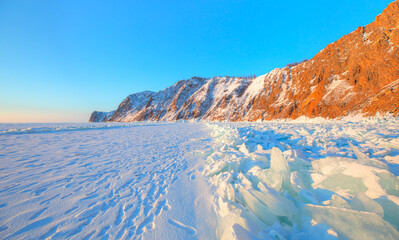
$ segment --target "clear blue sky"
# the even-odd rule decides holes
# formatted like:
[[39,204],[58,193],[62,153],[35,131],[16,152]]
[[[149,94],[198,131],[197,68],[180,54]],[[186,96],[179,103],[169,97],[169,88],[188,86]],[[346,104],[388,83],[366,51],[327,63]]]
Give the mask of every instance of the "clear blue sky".
[[80,0],[54,1],[36,1],[0,0],[0,122],[34,122],[87,121],[93,110],[114,110],[127,95],[144,90],[160,91],[180,80],[196,76],[211,77],[217,75],[235,75],[264,74],[275,68],[284,66],[288,63],[312,57],[327,45],[360,26],[370,23],[393,0],[338,0],[310,1],[220,0],[177,1],[173,0],[85,1]]

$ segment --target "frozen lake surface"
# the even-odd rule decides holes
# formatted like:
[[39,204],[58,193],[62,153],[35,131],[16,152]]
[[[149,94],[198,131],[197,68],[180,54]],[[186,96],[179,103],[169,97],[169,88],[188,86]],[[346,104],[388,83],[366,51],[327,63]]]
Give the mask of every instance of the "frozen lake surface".
[[203,201],[210,202],[200,196],[205,192],[206,184],[197,176],[198,162],[194,152],[202,149],[209,141],[204,140],[207,135],[206,128],[202,125],[182,124],[22,124],[1,124],[0,138],[0,239],[101,239],[119,239],[164,237],[173,239],[182,238],[212,238],[212,213],[207,213],[209,207]]
[[305,119],[259,123],[147,123],[109,124],[0,124],[0,239],[294,239],[399,239],[399,120],[394,118],[372,118],[368,119],[341,120]]

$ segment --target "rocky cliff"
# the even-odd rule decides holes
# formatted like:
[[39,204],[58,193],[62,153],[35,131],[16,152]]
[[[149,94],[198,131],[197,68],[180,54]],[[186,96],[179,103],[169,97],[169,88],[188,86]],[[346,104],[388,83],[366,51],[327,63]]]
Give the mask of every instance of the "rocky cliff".
[[220,120],[233,121],[255,121],[259,119],[266,120],[281,118],[296,118],[300,116],[316,117],[317,116],[333,118],[347,115],[351,113],[362,113],[366,115],[373,115],[379,112],[384,113],[388,112],[398,116],[399,110],[399,0],[390,4],[381,15],[377,16],[374,22],[364,27],[359,27],[353,32],[330,44],[312,59],[294,66],[276,69],[267,74],[253,79],[241,78],[217,77],[207,79],[194,77],[188,80],[181,81],[170,87],[157,93],[147,91],[128,96],[111,116],[103,117],[95,117],[100,114],[95,111],[89,121],[141,121],[148,120],[159,121],[163,120],[170,121],[182,119]]
[[115,111],[107,112],[94,111],[91,115],[89,122],[105,122],[109,121],[110,118],[114,115]]

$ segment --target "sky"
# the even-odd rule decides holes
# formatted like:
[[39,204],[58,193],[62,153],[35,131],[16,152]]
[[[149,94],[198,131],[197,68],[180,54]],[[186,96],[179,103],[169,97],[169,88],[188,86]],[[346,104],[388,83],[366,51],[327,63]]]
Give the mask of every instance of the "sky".
[[330,0],[318,1],[218,0],[154,0],[104,1],[100,0],[36,1],[0,0],[0,122],[87,122],[93,110],[108,111],[114,110],[130,94],[146,90],[158,91],[172,85],[177,81],[195,76],[205,77],[224,76],[262,75],[274,69],[293,62],[311,58],[330,43],[362,26],[372,22],[393,0]]

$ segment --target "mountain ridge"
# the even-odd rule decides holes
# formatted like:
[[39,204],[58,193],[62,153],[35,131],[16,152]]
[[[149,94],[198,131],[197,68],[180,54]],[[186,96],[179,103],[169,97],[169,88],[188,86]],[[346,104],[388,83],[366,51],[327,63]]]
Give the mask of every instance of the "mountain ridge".
[[130,95],[125,99],[113,113],[107,113],[93,112],[90,121],[114,121],[118,122],[141,121],[171,121],[183,119],[196,119],[214,121],[247,121],[268,120],[282,118],[296,118],[300,116],[334,118],[343,116],[353,113],[362,113],[366,115],[374,115],[378,113],[390,113],[399,116],[399,0],[395,0],[373,22],[350,33],[331,43],[309,60],[290,67],[277,68],[266,74],[255,78],[229,77],[214,77],[209,79],[194,77],[190,79],[180,81],[170,87],[158,92],[147,91]]

